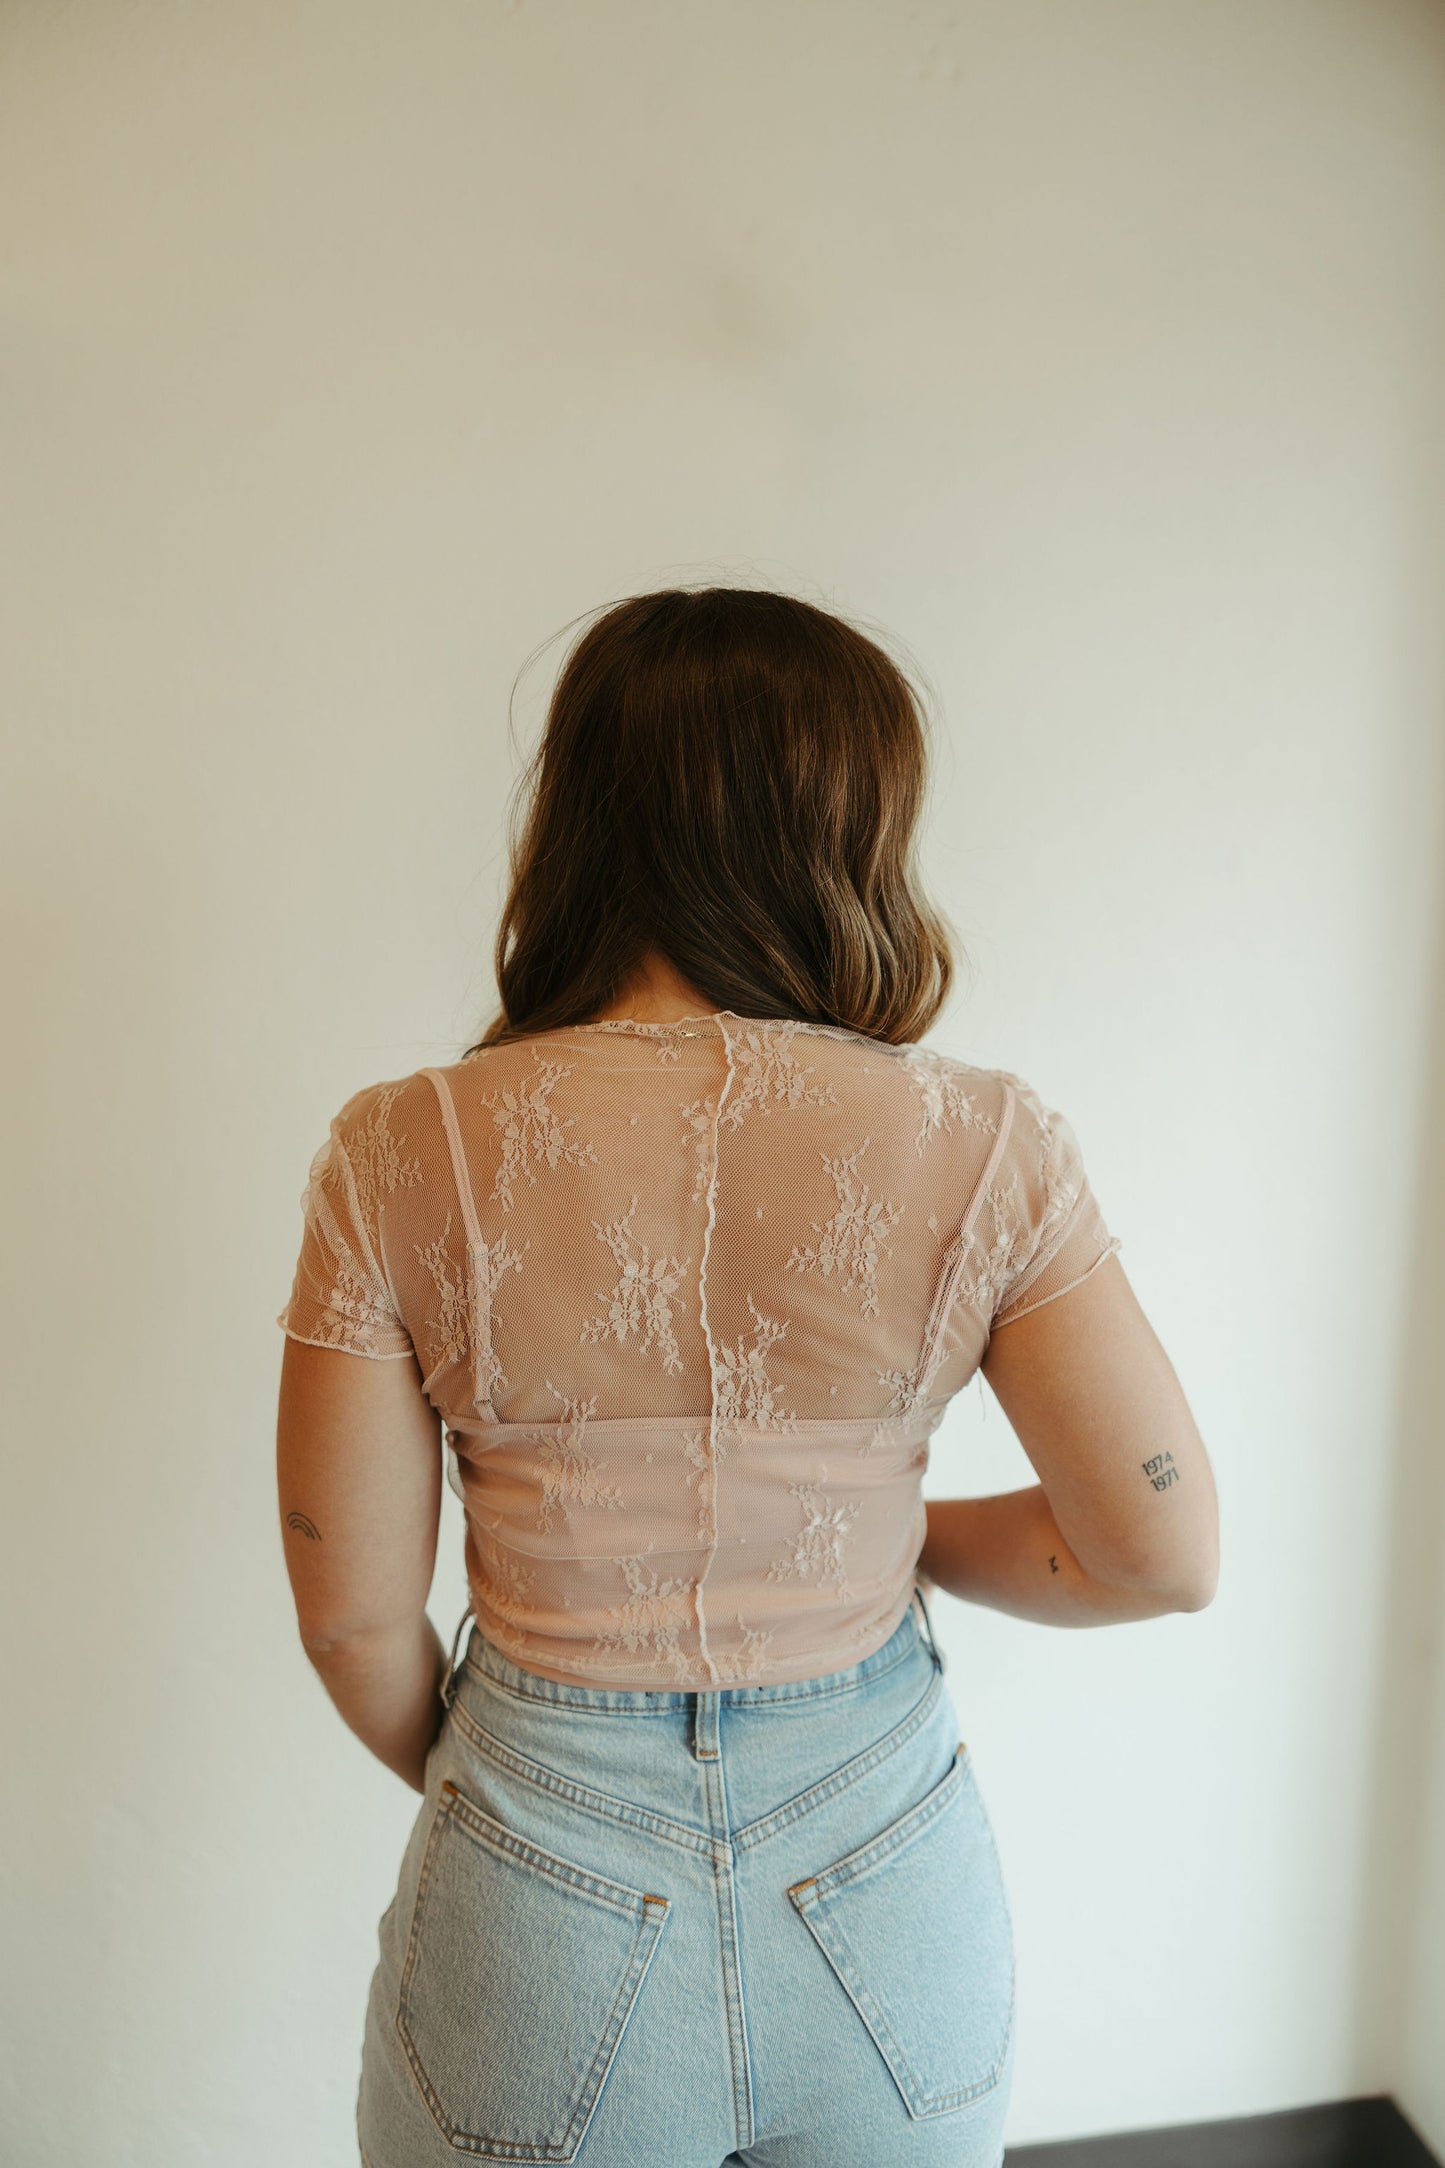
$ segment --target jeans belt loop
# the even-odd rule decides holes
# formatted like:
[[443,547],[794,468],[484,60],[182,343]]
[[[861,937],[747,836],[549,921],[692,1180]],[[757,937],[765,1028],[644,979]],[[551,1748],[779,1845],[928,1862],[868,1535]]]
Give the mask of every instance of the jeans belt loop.
[[440,1697],[444,1708],[449,1710],[455,1695],[458,1650],[462,1634],[472,1613],[472,1605],[470,1600],[457,1626],[446,1668],[440,1686]]
[[946,1669],[946,1658],[937,1643],[921,1582],[915,1579],[914,1592],[918,1601],[925,1625],[928,1642],[935,1662],[940,1672]]

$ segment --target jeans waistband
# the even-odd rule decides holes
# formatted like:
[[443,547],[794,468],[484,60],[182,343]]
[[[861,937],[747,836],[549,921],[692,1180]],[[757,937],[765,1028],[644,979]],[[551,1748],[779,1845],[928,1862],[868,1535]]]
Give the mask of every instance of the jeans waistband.
[[714,1688],[656,1689],[588,1688],[550,1679],[517,1664],[487,1638],[468,1605],[458,1624],[440,1690],[443,1704],[449,1707],[455,1693],[459,1645],[469,1619],[473,1622],[462,1665],[522,1697],[595,1711],[633,1712],[691,1708],[701,1696],[719,1703],[753,1705],[808,1699],[852,1691],[906,1659],[916,1646],[927,1645],[936,1668],[943,1671],[946,1661],[938,1646],[922,1588],[915,1582],[911,1600],[891,1637],[867,1657],[844,1669],[795,1681]]

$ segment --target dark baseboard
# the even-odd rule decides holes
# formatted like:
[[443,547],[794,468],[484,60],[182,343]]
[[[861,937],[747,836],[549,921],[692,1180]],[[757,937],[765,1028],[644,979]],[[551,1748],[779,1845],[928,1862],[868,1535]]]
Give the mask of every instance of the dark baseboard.
[[1174,2126],[1007,2149],[1006,2168],[1442,2168],[1440,2164],[1391,2099],[1381,2096],[1243,2118]]

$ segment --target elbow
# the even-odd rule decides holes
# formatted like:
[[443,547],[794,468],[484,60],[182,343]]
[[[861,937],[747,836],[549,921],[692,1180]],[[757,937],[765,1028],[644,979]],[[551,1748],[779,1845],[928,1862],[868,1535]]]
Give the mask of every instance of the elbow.
[[1173,1558],[1167,1562],[1138,1560],[1125,1566],[1117,1562],[1109,1572],[1094,1576],[1102,1583],[1153,1606],[1154,1615],[1202,1611],[1212,1603],[1218,1586],[1218,1551],[1212,1551],[1192,1559]]
[[334,1630],[319,1622],[309,1622],[300,1626],[299,1636],[304,1653],[313,1666],[321,1663],[351,1642],[353,1637],[344,1630]]
[[373,1616],[362,1613],[298,1617],[299,1637],[306,1656],[314,1666],[368,1657],[430,1629],[425,1607],[395,1616]]
[[1209,1607],[1217,1591],[1220,1557],[1218,1514],[1201,1512],[1193,1517],[1190,1525],[1176,1527],[1163,1536],[1136,1530],[1133,1540],[1116,1545],[1103,1578],[1157,1604],[1160,1612],[1199,1612]]
[[304,1652],[313,1665],[350,1652],[376,1639],[387,1631],[353,1619],[339,1618],[309,1617],[298,1621],[299,1635]]
[[1218,1586],[1219,1564],[1217,1551],[1201,1561],[1169,1590],[1169,1608],[1179,1612],[1197,1612],[1206,1609],[1213,1602]]

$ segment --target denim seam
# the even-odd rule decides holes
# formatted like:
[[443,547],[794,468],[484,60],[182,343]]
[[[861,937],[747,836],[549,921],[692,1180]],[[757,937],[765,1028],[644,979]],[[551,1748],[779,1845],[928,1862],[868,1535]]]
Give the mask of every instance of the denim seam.
[[882,1832],[807,1879],[803,1887],[811,1886],[811,1894],[800,1902],[810,1903],[866,1877],[876,1868],[911,1846],[938,1818],[958,1805],[972,1776],[967,1747],[960,1742],[948,1771],[925,1797]]
[[[564,2161],[574,2157],[590,2119],[657,1944],[667,1914],[665,1910],[653,1918],[651,1935],[647,1936],[647,1921],[642,1922],[626,1971],[566,2135]],[[514,2159],[535,2160],[559,2157],[556,2148],[541,2148],[486,2141],[489,2152],[510,2152]]]
[[[569,1868],[569,1864],[520,1839],[495,1845],[490,1829],[485,1835],[469,1828],[462,1808],[471,1806],[456,1792],[443,1796],[428,1837],[412,1915],[395,2024],[407,2061],[435,2123],[453,2149],[491,2159],[525,2162],[565,2162],[574,2158],[669,1914],[668,1904],[577,1869],[558,1876],[554,1867]],[[481,1845],[511,1852],[585,1897],[593,1896],[623,1917],[638,1922],[632,1952],[565,2136],[559,2145],[539,2145],[464,2132],[453,2124],[420,2059],[411,2034],[408,2008],[428,1890],[443,1834],[452,1823]],[[601,1893],[613,1889],[635,1901],[621,1906]]]
[[750,2051],[747,2034],[736,1904],[736,1886],[731,1859],[724,1857],[715,1864],[713,1877],[724,1978],[724,2020],[727,2032],[735,2124],[734,2145],[740,2151],[752,2146],[756,2136]]
[[563,1798],[602,1819],[637,1827],[679,1848],[716,1858],[719,1840],[702,1831],[570,1780],[498,1741],[458,1701],[452,1708],[453,1721],[479,1753],[540,1791]]
[[411,2036],[408,2005],[419,1945],[421,1924],[427,1896],[445,1822],[445,1815],[438,1810],[434,1816],[421,1864],[408,1935],[407,1947],[399,1982],[395,2027],[409,2068],[427,2109],[439,2129],[449,2135],[449,2123],[433,2090]]
[[918,2120],[950,2112],[981,2098],[997,2086],[1005,2068],[1014,2020],[1014,1981],[1011,1967],[1009,2007],[1002,2044],[992,2065],[978,2080],[931,2095],[925,2088],[875,1996],[867,1986],[855,1954],[839,1924],[821,1915],[814,1919],[804,1912],[804,1920],[874,2039],[902,2094],[910,2116]]
[[663,1690],[653,1705],[619,1707],[579,1698],[591,1690],[578,1688],[574,1692],[556,1682],[545,1682],[560,1687],[556,1694],[541,1694],[528,1689],[516,1688],[498,1677],[469,1653],[463,1658],[463,1668],[485,1682],[492,1690],[526,1706],[544,1705],[577,1709],[592,1715],[619,1715],[635,1719],[667,1716],[686,1706],[689,1690]]
[[889,1733],[803,1792],[732,1834],[733,1845],[739,1851],[761,1844],[860,1780],[897,1751],[926,1723],[943,1695],[942,1674],[935,1668],[931,1680],[916,1704]]
[[1005,2067],[1015,2025],[1016,1965],[1011,1951],[1009,1974],[1009,2001],[1002,2042],[991,2068],[970,2084],[933,2095],[926,2091],[867,1981],[842,1924],[825,1911],[827,1896],[854,1885],[886,1861],[892,1861],[961,1799],[974,1774],[966,1746],[961,1742],[950,1770],[929,1795],[882,1834],[788,1891],[792,1902],[871,2033],[897,2083],[911,2117],[922,2119],[954,2110],[979,2099],[996,2087]]
[[[872,1671],[834,1687],[819,1690],[809,1681],[785,1682],[774,1689],[763,1689],[769,1696],[768,1700],[743,1698],[755,1690],[747,1688],[721,1689],[726,1707],[745,1708],[754,1713],[765,1714],[776,1708],[790,1707],[802,1700],[826,1703],[867,1689],[915,1655],[917,1647],[928,1648],[920,1634],[918,1644],[908,1644],[894,1659]],[[739,1698],[728,1702],[727,1695],[735,1692]]]
[[[747,2033],[736,1895],[735,1857],[731,1843],[725,1837],[713,1865],[713,1882],[719,1937],[724,2013],[734,2113],[734,2149],[740,2152],[752,2146],[756,2135],[751,2061]],[[703,1779],[710,1810],[725,1832],[729,1823],[726,1775],[720,1755],[708,1764]]]
[[646,1910],[646,1895],[580,1867],[509,1831],[455,1791],[445,1795],[440,1813],[451,1816],[465,1833],[481,1846],[516,1859],[520,1864],[572,1889],[624,1917],[634,1917]]
[[409,2062],[414,2060],[433,2118],[453,2149],[486,2159],[541,2163],[574,2161],[639,1992],[667,1916],[665,1912],[640,1921],[628,1965],[565,2136],[557,2145],[539,2145],[462,2131],[452,2124],[413,2051],[409,2035],[405,2039]]

